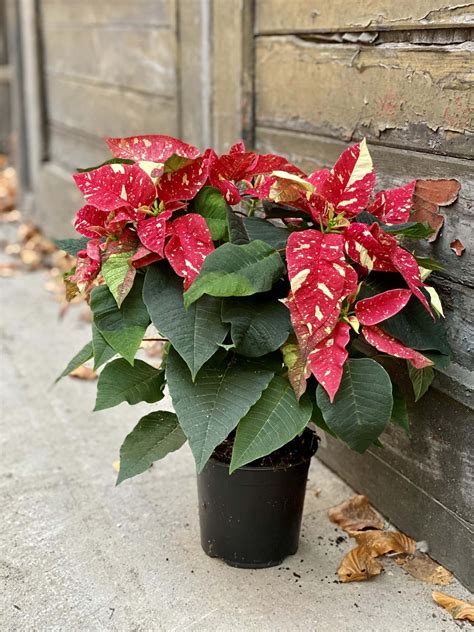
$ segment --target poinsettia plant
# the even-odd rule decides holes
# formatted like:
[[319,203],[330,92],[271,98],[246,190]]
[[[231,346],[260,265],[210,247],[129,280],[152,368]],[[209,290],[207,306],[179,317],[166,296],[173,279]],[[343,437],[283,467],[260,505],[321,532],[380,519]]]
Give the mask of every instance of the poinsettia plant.
[[[417,400],[425,393],[433,377],[433,367],[450,361],[439,296],[424,280],[438,264],[413,252],[413,239],[428,237],[430,227],[409,220],[415,181],[396,189],[374,192],[375,172],[365,140],[345,150],[331,170],[324,169],[307,174],[281,156],[248,151],[241,142],[219,157],[211,148],[203,151],[171,137],[152,135],[106,140],[114,157],[98,167],[78,171],[74,178],[87,203],[76,214],[75,227],[83,238],[58,242],[62,248],[77,256],[77,266],[66,276],[67,294],[86,293],[93,314],[92,339],[70,362],[63,375],[93,357],[95,369],[105,365],[99,376],[96,411],[122,403],[158,402],[167,383],[176,413],[157,411],[143,417],[122,444],[119,482],[146,470],[150,464],[188,441],[200,472],[219,443],[233,435],[232,471],[285,445],[312,421],[359,452],[380,444],[379,437],[391,421],[409,430],[405,399],[384,366],[388,355],[406,361]],[[151,324],[167,342],[162,366],[158,369],[135,357]]]

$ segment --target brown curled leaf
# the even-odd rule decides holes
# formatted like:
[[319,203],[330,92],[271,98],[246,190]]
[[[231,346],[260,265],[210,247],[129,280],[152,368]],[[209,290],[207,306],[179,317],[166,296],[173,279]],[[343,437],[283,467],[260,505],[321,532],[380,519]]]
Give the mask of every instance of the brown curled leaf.
[[458,196],[460,188],[459,182],[454,179],[448,179],[434,180],[428,179],[426,180],[417,180],[413,198],[413,212],[410,218],[411,221],[422,222],[427,222],[434,230],[433,234],[428,237],[429,242],[435,241],[444,222],[444,217],[439,211],[441,206],[448,206],[454,203]]
[[348,500],[335,507],[331,508],[328,513],[330,520],[339,526],[351,536],[366,530],[383,529],[384,521],[371,506],[366,496],[362,495],[355,495]]
[[97,374],[94,370],[86,366],[82,365],[70,372],[69,376],[76,379],[87,380],[92,380],[97,379]]
[[358,546],[347,553],[343,559],[338,570],[338,574],[341,582],[363,581],[380,574],[383,569],[382,565],[373,557],[367,547],[363,546]]
[[354,535],[358,545],[365,546],[372,556],[376,557],[391,553],[392,554],[414,554],[416,549],[416,541],[402,533],[393,531],[382,531],[376,530],[374,531],[365,531]]
[[445,609],[457,620],[467,620],[474,623],[474,604],[464,601],[438,591],[432,591],[432,599],[440,606]]
[[463,253],[465,251],[465,247],[462,242],[458,239],[454,239],[450,244],[450,247],[457,256],[460,257]]
[[396,561],[404,570],[417,579],[428,583],[440,585],[446,585],[451,583],[453,579],[452,573],[440,565],[425,553],[416,553],[415,556],[409,556]]

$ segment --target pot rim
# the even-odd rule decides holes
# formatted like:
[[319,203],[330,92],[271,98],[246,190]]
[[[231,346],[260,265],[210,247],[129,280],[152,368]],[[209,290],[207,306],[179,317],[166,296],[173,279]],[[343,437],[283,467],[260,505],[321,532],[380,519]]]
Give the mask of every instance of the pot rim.
[[[255,466],[245,465],[238,468],[232,474],[236,473],[241,470],[250,471],[286,471],[303,464],[309,462],[315,453],[309,456],[289,465],[283,466]],[[225,463],[212,456],[209,459],[209,461],[216,465],[229,469],[230,463]]]

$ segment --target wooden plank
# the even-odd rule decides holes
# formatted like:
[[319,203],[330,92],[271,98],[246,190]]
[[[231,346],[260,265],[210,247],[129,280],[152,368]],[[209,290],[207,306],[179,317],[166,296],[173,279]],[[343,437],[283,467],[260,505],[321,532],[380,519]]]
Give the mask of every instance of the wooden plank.
[[472,44],[448,46],[425,46],[390,44],[377,47],[360,47],[356,45],[313,43],[291,36],[257,38],[256,61],[256,118],[259,125],[316,133],[345,140],[365,136],[375,142],[433,152],[470,157],[474,153],[472,112],[474,105],[474,91],[468,89],[474,80]]
[[198,0],[179,0],[178,8],[179,24],[179,75],[180,105],[180,125],[181,135],[184,140],[203,149],[211,144],[211,97],[210,72],[211,48],[210,44],[211,12],[209,3]]
[[48,126],[49,152],[49,159],[56,164],[59,165],[72,172],[78,167],[85,167],[97,165],[110,158],[110,153],[103,139],[99,137],[87,134],[82,131],[68,128],[60,125],[55,124]]
[[60,74],[78,79],[83,78],[101,81],[105,83],[176,98],[176,36],[174,31],[169,28],[162,29],[158,32],[149,28],[138,26],[132,28],[120,25],[113,29],[97,26],[73,25],[66,29],[56,26],[51,26],[46,29],[43,37],[46,55],[45,68],[49,74]]
[[241,139],[248,140],[252,127],[252,108],[251,77],[253,64],[250,64],[249,53],[252,49],[253,41],[251,29],[252,13],[252,0],[212,0],[212,142],[217,151],[225,151],[231,145]]
[[371,31],[401,29],[449,27],[466,26],[473,23],[473,5],[464,1],[450,2],[446,0],[399,0],[364,0],[364,2],[347,2],[347,0],[332,0],[328,2],[318,2],[311,0],[265,0],[256,3],[256,32],[260,34],[275,33],[294,33],[352,31]]
[[33,219],[39,224],[46,235],[52,238],[77,237],[73,225],[74,213],[85,203],[82,195],[75,185],[70,173],[53,163],[44,163],[38,177],[38,184],[35,194],[35,199]]
[[175,0],[55,0],[41,0],[41,7],[45,26],[58,25],[67,28],[72,25],[105,25],[109,28],[113,28],[117,25],[147,25],[151,27],[175,27]]
[[177,135],[177,114],[175,101],[158,96],[142,94],[108,86],[89,84],[62,77],[47,77],[46,83],[48,100],[48,113],[50,121],[100,137],[107,136],[158,133]]

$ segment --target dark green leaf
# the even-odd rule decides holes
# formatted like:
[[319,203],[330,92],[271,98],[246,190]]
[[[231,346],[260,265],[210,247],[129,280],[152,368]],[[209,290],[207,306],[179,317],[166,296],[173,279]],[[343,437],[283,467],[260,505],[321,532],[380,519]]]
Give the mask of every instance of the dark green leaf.
[[369,224],[377,223],[386,233],[404,236],[417,239],[425,238],[429,236],[433,233],[433,229],[426,223],[414,222],[410,222],[398,224],[392,224],[388,225],[383,223],[379,218],[366,211],[364,211],[356,217],[356,221],[362,223]]
[[222,194],[218,189],[209,186],[203,188],[198,194],[194,200],[192,206],[192,211],[199,214],[205,218],[211,233],[213,240],[222,240],[226,239],[228,235],[227,212],[228,206]]
[[415,402],[417,401],[426,393],[434,378],[434,371],[432,367],[427,367],[420,369],[413,367],[411,363],[407,362],[409,376],[411,380],[413,387],[415,398]]
[[86,362],[93,357],[93,351],[92,342],[88,342],[71,360],[61,374],[56,378],[55,383],[56,383],[62,378],[70,374],[74,370]]
[[128,294],[133,284],[136,274],[136,269],[131,264],[132,252],[122,252],[110,255],[102,266],[101,272],[105,281],[116,301],[119,308]]
[[410,433],[409,422],[406,401],[402,393],[400,388],[394,383],[392,383],[393,409],[392,407],[391,421],[405,430],[408,435]]
[[341,384],[332,404],[326,392],[319,384],[317,388],[317,402],[327,424],[333,431],[353,449],[361,453],[365,451],[378,437],[383,431],[390,420],[393,404],[391,380],[384,368],[373,360],[364,358],[348,360],[345,364]]
[[224,440],[260,397],[275,373],[266,366],[241,357],[237,357],[228,361],[224,352],[215,356],[201,369],[194,382],[187,366],[175,351],[171,350],[167,362],[166,375],[173,404],[179,419],[180,424],[188,439],[195,459],[198,472],[202,470],[217,445]]
[[147,363],[137,359],[132,367],[124,358],[119,358],[106,365],[99,377],[97,388],[97,397],[94,410],[98,411],[115,406],[123,402],[127,402],[132,405],[143,401],[150,403],[157,402],[163,398],[164,378],[164,371],[155,368]]
[[147,470],[154,462],[163,458],[168,454],[180,448],[185,443],[186,438],[179,425],[177,417],[173,412],[157,411],[143,417],[132,431],[126,438],[120,449],[120,469],[117,481],[117,485],[123,481]]
[[226,337],[229,327],[221,322],[221,300],[206,295],[194,303],[186,310],[183,303],[183,292],[182,281],[164,262],[148,268],[145,279],[143,297],[153,323],[160,333],[171,341],[172,345],[185,361],[190,369],[193,379],[202,366],[217,350]]
[[133,286],[120,308],[119,309],[114,298],[109,289],[104,285],[94,288],[91,294],[91,307],[94,317],[94,323],[107,342],[116,352],[124,357],[129,363],[133,365],[135,354],[140,345],[149,322],[148,312],[142,298],[143,277],[138,275]]
[[308,214],[300,210],[298,210],[293,207],[268,201],[264,201],[263,205],[265,216],[268,218],[296,218],[309,219]]
[[435,367],[439,369],[444,369],[448,368],[451,362],[450,356],[439,353],[432,351],[424,351],[422,354],[433,362]]
[[227,216],[229,240],[232,243],[236,245],[241,245],[248,244],[250,240],[249,236],[246,230],[244,222],[244,218],[240,215],[234,212],[232,208],[229,205],[227,208]]
[[323,415],[315,400],[312,402],[313,408],[312,412],[311,421],[322,430],[331,436],[336,439],[338,438],[336,434],[326,423],[324,419]]
[[415,255],[415,258],[418,264],[422,267],[429,270],[441,271],[445,269],[440,263],[433,259],[428,257],[419,256]]
[[92,342],[94,354],[94,370],[96,370],[101,366],[109,361],[112,357],[116,355],[116,351],[110,346],[97,328],[93,322],[92,325]]
[[270,222],[264,219],[256,217],[248,217],[244,219],[245,228],[251,240],[259,240],[263,241],[276,249],[281,249],[286,248],[288,238],[291,233],[287,228],[276,226]]
[[224,244],[209,254],[205,259],[199,275],[184,295],[184,303],[186,307],[190,305],[204,294],[220,297],[235,296],[247,296],[270,290],[273,284],[284,272],[284,266],[280,255],[272,248],[263,242],[257,240],[240,246],[229,243]]
[[130,159],[114,158],[110,158],[112,159],[107,160],[100,164],[92,167],[84,168],[78,168],[75,170],[79,173],[82,173],[95,170],[106,165],[115,164],[134,164],[134,161]]
[[252,407],[243,419],[241,419],[237,427],[230,467],[230,473],[247,464],[278,449],[290,441],[303,430],[310,419],[312,411],[312,406],[309,398],[303,396],[299,403],[288,380],[280,376],[274,376],[272,380],[260,398]]
[[61,250],[65,251],[72,256],[77,256],[78,252],[86,248],[89,238],[85,237],[70,239],[58,239],[54,240],[55,245]]
[[266,295],[258,295],[247,298],[225,298],[222,305],[222,320],[231,324],[231,336],[238,353],[250,357],[258,357],[276,350],[287,340],[290,330],[290,314],[288,309],[274,297]]

